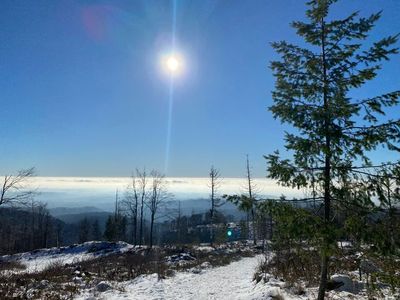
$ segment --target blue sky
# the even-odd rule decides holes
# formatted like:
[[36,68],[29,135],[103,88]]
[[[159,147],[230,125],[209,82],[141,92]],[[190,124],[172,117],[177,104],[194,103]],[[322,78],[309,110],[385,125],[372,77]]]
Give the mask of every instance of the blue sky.
[[[34,165],[41,176],[128,176],[136,166],[164,170],[168,115],[168,78],[160,66],[159,57],[171,49],[172,1],[93,1],[51,0],[17,1],[1,0],[0,5],[0,79],[1,100],[0,173],[9,172]],[[171,128],[171,143],[168,176],[207,176],[211,163],[218,167],[224,177],[239,177],[244,175],[245,154],[249,153],[255,176],[264,177],[266,166],[262,156],[282,147],[283,131],[287,128],[274,119],[266,108],[273,102],[270,95],[274,82],[267,63],[276,57],[270,46],[270,42],[284,39],[294,43],[302,43],[288,24],[292,21],[304,19],[305,1],[296,0],[204,1],[177,0],[176,47],[185,59],[185,72],[175,79],[173,112]],[[333,15],[343,17],[358,9],[363,16],[383,9],[383,16],[371,36],[372,40],[381,36],[400,32],[400,2],[396,0],[342,1],[334,6]],[[355,95],[360,97],[369,96],[398,89],[400,59],[398,55],[385,65],[380,77]],[[377,159],[395,158],[379,152],[373,155]],[[393,110],[391,116],[399,113]]]

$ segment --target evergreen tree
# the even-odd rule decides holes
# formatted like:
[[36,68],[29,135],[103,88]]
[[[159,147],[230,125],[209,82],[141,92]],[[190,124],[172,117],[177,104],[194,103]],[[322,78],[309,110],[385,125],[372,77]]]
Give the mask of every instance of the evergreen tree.
[[118,215],[116,222],[117,239],[121,241],[122,241],[126,240],[126,236],[127,220],[126,216]]
[[99,223],[97,219],[92,223],[92,230],[91,232],[92,240],[99,241],[97,240],[101,240],[101,233]]
[[377,239],[374,243],[379,248],[378,251],[384,254],[400,254],[400,214],[398,214],[400,201],[400,165],[395,166],[387,166],[378,171],[378,173],[373,175],[369,174],[367,179],[371,189],[375,191],[379,201],[379,207],[383,210],[382,227],[382,232],[385,234],[378,234]]
[[108,241],[114,241],[116,240],[117,230],[116,226],[115,219],[113,216],[109,216],[106,223],[104,234],[104,238]]
[[313,190],[313,196],[309,200],[321,203],[324,212],[320,221],[313,220],[315,231],[310,233],[316,235],[320,240],[321,269],[318,299],[324,299],[327,280],[330,251],[336,244],[336,239],[331,210],[333,205],[352,207],[373,207],[371,189],[364,179],[372,174],[379,177],[375,171],[384,165],[380,162],[375,166],[367,155],[379,146],[385,146],[389,150],[399,150],[398,144],[400,139],[400,119],[392,120],[385,118],[385,108],[397,105],[400,91],[391,92],[365,99],[352,98],[355,90],[376,77],[383,61],[388,60],[389,56],[398,52],[397,48],[393,46],[397,41],[398,35],[385,37],[367,47],[362,44],[382,13],[377,13],[367,17],[359,17],[357,12],[343,19],[331,20],[328,15],[329,9],[337,0],[310,0],[307,12],[308,21],[291,23],[298,35],[302,36],[309,47],[303,48],[284,41],[272,43],[273,47],[282,58],[278,61],[273,61],[271,65],[276,81],[275,89],[272,94],[274,102],[270,109],[274,117],[295,127],[296,131],[285,134],[286,149],[293,154],[293,159],[281,158],[279,151],[267,156],[269,178],[275,179],[282,185]]
[[85,242],[89,240],[89,236],[91,227],[90,225],[91,225],[87,218],[84,218],[79,224],[79,243],[81,243]]

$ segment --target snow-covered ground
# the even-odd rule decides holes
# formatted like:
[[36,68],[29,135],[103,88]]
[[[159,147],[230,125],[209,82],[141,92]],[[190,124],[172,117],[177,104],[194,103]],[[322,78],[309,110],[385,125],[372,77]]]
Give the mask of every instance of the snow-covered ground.
[[[210,262],[204,262],[197,266],[184,271],[177,272],[172,276],[159,280],[157,274],[142,275],[132,280],[119,282],[117,280],[108,282],[103,281],[99,283],[101,279],[94,276],[89,283],[79,277],[69,279],[60,286],[68,285],[76,287],[80,293],[75,296],[75,300],[92,300],[96,299],[113,300],[123,299],[152,300],[170,300],[174,299],[183,300],[211,300],[215,299],[222,300],[255,300],[276,299],[295,300],[316,299],[317,288],[308,288],[303,290],[303,295],[298,295],[295,290],[288,289],[283,281],[276,279],[270,275],[266,274],[266,283],[262,279],[257,285],[253,280],[253,276],[258,264],[264,259],[264,255],[257,255],[253,257],[245,257],[228,265],[212,268]],[[83,244],[59,248],[42,249],[24,253],[0,257],[0,261],[16,261],[26,266],[26,270],[13,270],[9,272],[30,272],[39,271],[54,263],[65,265],[117,253],[132,252],[138,253],[145,248],[138,248],[123,242],[112,243],[108,242],[88,242]],[[367,299],[366,293],[354,294],[344,292],[330,291],[329,299],[337,300],[342,299]],[[175,261],[186,260],[193,261],[195,258],[185,252],[178,255],[167,256],[167,265],[173,265]],[[39,287],[36,283],[31,284],[32,288],[27,292],[44,289],[50,290],[54,287],[49,280],[42,280]],[[213,248],[205,246],[195,248],[209,253]],[[399,299],[394,296],[385,296],[381,299]],[[387,288],[384,295],[389,295]],[[25,288],[19,291],[23,294]]]
[[122,299],[159,300],[163,299],[168,300],[187,300],[191,299],[195,300],[212,299],[224,300],[225,299],[237,299],[245,300],[268,299],[279,294],[284,295],[286,299],[308,299],[306,298],[294,298],[287,296],[280,287],[284,283],[272,280],[267,285],[261,284],[254,285],[253,276],[256,267],[263,256],[259,256],[244,258],[225,266],[207,269],[203,270],[199,273],[187,272],[178,272],[172,277],[163,280],[159,280],[156,274],[141,276],[133,280],[117,284],[111,283],[114,288],[102,293],[96,292],[85,292],[74,299],[79,300],[92,299],[89,297],[94,297],[94,299],[108,299],[113,300]]
[[121,253],[132,249],[134,246],[124,242],[109,243],[111,242],[90,241],[85,243],[73,245],[65,247],[40,249],[28,252],[11,255],[0,256],[0,261],[12,261],[19,262],[27,268],[17,272],[38,272],[53,264],[61,264],[63,265],[75,263],[97,257],[101,255],[107,255],[113,253]]

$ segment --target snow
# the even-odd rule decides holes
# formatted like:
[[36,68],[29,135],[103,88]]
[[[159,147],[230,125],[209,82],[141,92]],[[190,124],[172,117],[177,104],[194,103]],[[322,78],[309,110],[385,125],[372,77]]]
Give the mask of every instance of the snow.
[[[257,284],[253,281],[253,275],[259,263],[266,258],[262,255],[257,255],[253,257],[246,257],[225,266],[213,268],[209,262],[204,262],[198,266],[185,271],[177,272],[172,276],[160,281],[157,274],[142,275],[132,280],[121,282],[114,281],[102,282],[94,280],[95,285],[82,286],[81,272],[77,269],[73,274],[72,282],[81,287],[81,293],[75,296],[75,300],[100,299],[114,300],[125,299],[156,300],[164,299],[169,300],[175,299],[184,300],[226,299],[233,300],[251,300],[272,299],[277,296],[281,296],[286,300],[295,300],[315,299],[317,294],[317,288],[306,288],[304,296],[296,295],[294,290],[286,287],[285,283],[268,274],[265,276],[266,282],[262,280]],[[67,247],[43,249],[13,255],[1,256],[0,261],[17,261],[27,266],[26,270],[12,272],[33,272],[42,270],[53,263],[68,264],[116,253],[123,253],[129,251],[139,251],[144,249],[122,242],[98,242],[94,241]],[[366,299],[366,294],[363,292],[359,294],[351,294],[345,291],[330,291],[329,295],[330,299]],[[194,260],[192,255],[185,253],[167,257],[166,261],[172,264]],[[388,296],[390,291],[384,290],[385,299],[397,299],[396,296]],[[207,252],[211,250],[207,246],[197,247]],[[42,286],[48,285],[48,281],[41,281]]]
[[215,250],[216,249],[210,246],[195,246],[194,249],[201,252],[211,252]]
[[171,277],[159,281],[157,274],[146,275],[140,276],[133,280],[120,283],[115,283],[114,290],[110,290],[100,294],[95,292],[87,292],[76,297],[75,300],[84,300],[94,296],[98,299],[107,299],[111,300],[126,299],[131,299],[152,300],[161,299],[170,300],[174,299],[185,300],[220,299],[245,300],[268,299],[279,294],[284,295],[285,299],[307,299],[305,298],[290,298],[281,288],[283,282],[271,280],[268,284],[260,283],[256,285],[252,280],[255,269],[262,257],[260,254],[259,256],[244,258],[225,266],[203,270],[198,274],[191,272],[180,272]]
[[135,247],[125,242],[115,242],[117,243],[108,242],[92,241],[81,244],[77,244],[65,247],[57,247],[44,249],[40,249],[28,252],[11,255],[0,256],[0,261],[16,261],[26,266],[25,270],[19,270],[15,272],[36,272],[44,270],[45,268],[54,264],[60,264],[64,265],[78,262],[94,258],[100,255],[107,255],[113,253],[123,253]]

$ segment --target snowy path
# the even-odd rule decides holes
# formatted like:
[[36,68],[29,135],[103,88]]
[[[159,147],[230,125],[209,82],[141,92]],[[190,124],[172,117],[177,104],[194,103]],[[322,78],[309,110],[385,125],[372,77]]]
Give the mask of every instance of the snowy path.
[[195,274],[188,272],[181,272],[170,278],[158,282],[156,274],[141,277],[132,281],[122,285],[124,292],[119,292],[115,290],[105,292],[101,296],[97,295],[96,299],[122,299],[159,300],[164,299],[168,300],[177,299],[182,300],[197,299],[195,300],[216,299],[220,300],[227,299],[247,300],[254,299],[268,299],[270,294],[276,294],[280,287],[270,287],[266,288],[262,284],[255,286],[252,280],[255,268],[261,259],[261,255],[255,257],[245,258],[225,266],[205,270],[199,274]]
[[[129,295],[129,299],[179,299],[183,300],[190,299],[243,299],[243,297],[252,294],[254,285],[252,282],[252,277],[259,258],[245,258],[239,261],[234,262],[229,265],[204,271],[202,274],[196,274],[185,272],[179,273],[175,276],[167,280],[159,281],[154,277],[151,283],[147,280],[142,280],[127,287]],[[236,292],[235,296],[232,292]]]

